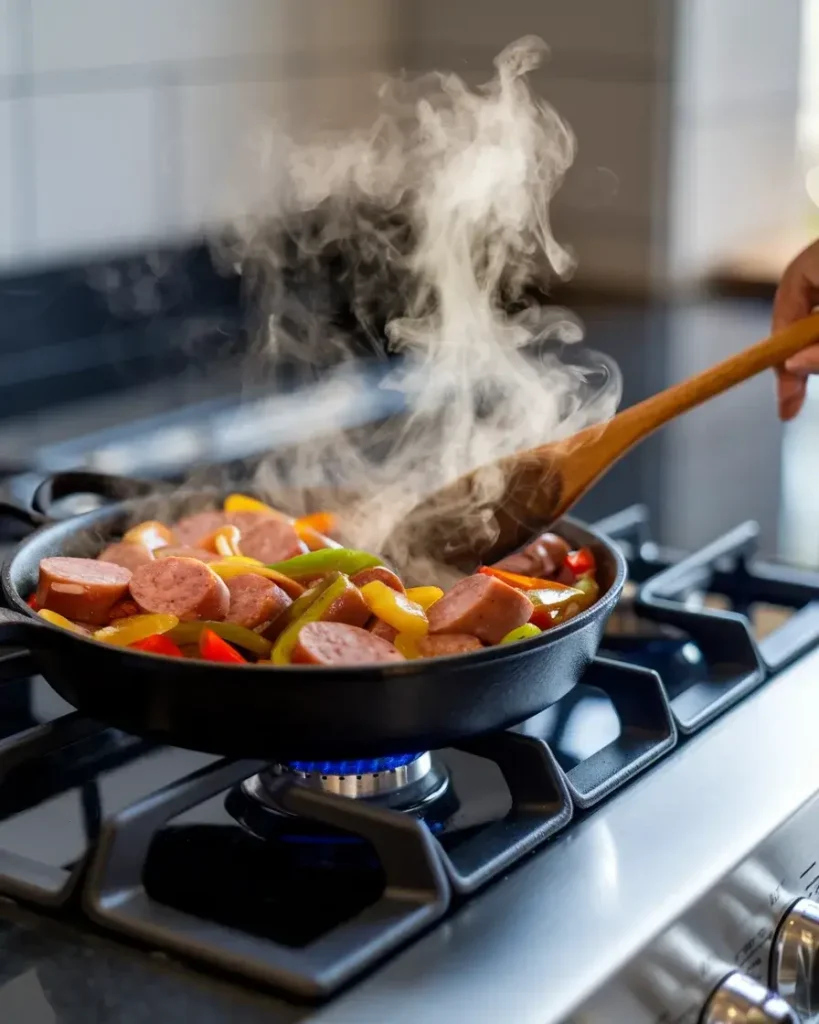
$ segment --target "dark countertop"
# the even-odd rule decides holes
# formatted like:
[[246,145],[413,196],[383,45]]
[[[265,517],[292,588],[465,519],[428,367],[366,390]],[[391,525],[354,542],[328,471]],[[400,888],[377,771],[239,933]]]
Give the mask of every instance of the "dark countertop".
[[4,901],[0,901],[0,1019],[8,1024],[167,1024],[194,1021],[200,1024],[285,1024],[304,1019],[310,1008],[290,1008],[268,995],[247,993],[167,960],[164,956],[135,951],[29,914]]

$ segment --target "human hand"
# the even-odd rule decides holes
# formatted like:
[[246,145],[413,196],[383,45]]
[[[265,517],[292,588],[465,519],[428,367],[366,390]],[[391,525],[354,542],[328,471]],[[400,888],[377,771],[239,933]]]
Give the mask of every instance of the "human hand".
[[[784,272],[775,296],[773,316],[773,330],[777,331],[810,314],[819,304],[819,240],[802,251],[790,264]],[[777,372],[777,391],[779,415],[783,421],[789,421],[797,415],[804,404],[807,387],[807,377],[812,374],[819,374],[819,344],[814,344],[789,359]]]

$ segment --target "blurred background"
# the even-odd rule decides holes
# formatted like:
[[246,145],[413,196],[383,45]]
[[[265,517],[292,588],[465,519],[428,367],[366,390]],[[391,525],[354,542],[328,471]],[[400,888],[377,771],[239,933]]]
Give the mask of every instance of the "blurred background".
[[[268,151],[270,119],[300,128],[367,124],[373,116],[377,84],[384,74],[449,69],[475,84],[491,77],[493,56],[524,33],[540,34],[551,46],[551,59],[534,77],[535,87],[571,125],[579,141],[578,157],[554,208],[555,235],[578,254],[578,272],[552,296],[582,316],[591,345],[615,356],[624,373],[628,404],[765,336],[775,282],[790,257],[819,231],[819,0],[281,0],[0,0],[0,464],[7,493],[23,502],[42,474],[79,465],[135,475],[179,476],[192,466],[250,458],[321,431],[360,426],[401,412],[379,386],[385,360],[363,356],[353,384],[341,394],[316,388],[303,395],[287,368],[250,380],[242,359],[259,312],[236,270],[215,265],[204,239],[252,207],[277,154]],[[818,399],[784,432],[776,420],[772,381],[766,376],[691,415],[627,459],[587,500],[582,512],[592,519],[638,500],[648,502],[659,539],[692,548],[747,517],[761,522],[764,549],[795,562],[819,565]]]

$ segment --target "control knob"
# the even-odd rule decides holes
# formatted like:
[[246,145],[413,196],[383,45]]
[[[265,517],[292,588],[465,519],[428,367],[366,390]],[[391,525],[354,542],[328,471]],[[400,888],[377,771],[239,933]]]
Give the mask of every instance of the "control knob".
[[800,1024],[799,1019],[794,1012],[782,998],[741,972],[736,971],[726,976],[711,995],[700,1019],[700,1024]]
[[793,904],[782,920],[774,936],[771,955],[770,984],[793,1008],[804,1022],[819,1021],[819,904],[803,897]]

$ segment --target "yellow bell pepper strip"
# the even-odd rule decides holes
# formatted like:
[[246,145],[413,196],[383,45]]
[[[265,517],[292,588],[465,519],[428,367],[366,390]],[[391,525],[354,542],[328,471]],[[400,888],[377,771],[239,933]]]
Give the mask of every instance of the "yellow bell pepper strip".
[[173,541],[173,534],[170,528],[158,521],[145,521],[134,526],[123,535],[124,542],[139,544],[151,550],[170,545]]
[[558,590],[571,589],[565,585],[552,580],[545,580],[509,572],[489,566],[482,566],[477,571],[481,574],[494,577],[517,589],[525,591],[535,590],[552,589]]
[[180,623],[176,616],[167,614],[141,614],[116,620],[113,624],[98,630],[93,634],[94,639],[117,646],[125,647],[153,635],[167,633]]
[[377,580],[366,584],[361,589],[361,593],[371,612],[379,619],[396,629],[398,633],[413,636],[422,636],[428,633],[428,621],[423,607],[404,594],[398,593],[382,582]]
[[409,588],[406,592],[407,599],[408,598],[421,606],[425,612],[437,601],[442,597],[444,593],[442,589],[434,586],[418,586],[420,587]]
[[208,661],[230,664],[246,664],[246,659],[212,630],[206,628],[202,632],[199,639],[199,650],[202,657]]
[[529,622],[543,630],[567,620],[577,614],[585,607],[586,595],[580,590],[563,586],[559,591],[551,588],[527,592],[527,596],[535,606]]
[[541,634],[542,630],[534,624],[530,622],[510,631],[500,640],[500,644],[508,644],[518,641],[532,638]]
[[308,623],[320,621],[336,600],[342,597],[347,589],[353,585],[345,575],[339,573],[333,581],[321,591],[319,595],[311,601],[308,607],[284,629],[272,647],[271,660],[275,665],[285,665],[290,664],[292,652],[297,642],[299,633],[302,627]]
[[284,561],[271,564],[267,567],[295,580],[321,576],[329,572],[337,571],[350,576],[364,569],[383,564],[381,560],[366,552],[342,548],[330,548],[311,552],[299,555]]
[[51,624],[60,627],[76,634],[88,637],[91,636],[90,631],[75,623],[63,616],[57,613],[47,609],[41,609],[36,612],[42,619]]
[[226,525],[219,528],[200,540],[197,545],[204,550],[216,553],[226,557],[242,557],[239,545],[241,537],[240,531],[236,526]]
[[410,634],[402,633],[398,633],[393,642],[397,650],[408,660],[414,660],[420,658],[421,656],[418,646],[418,637]]
[[260,567],[264,565],[260,560],[252,558],[248,556],[240,555],[229,555],[221,559],[219,564],[240,564],[246,566],[255,566]]
[[204,630],[209,630],[227,642],[242,648],[261,658],[267,658],[272,648],[271,642],[252,630],[233,623],[210,621],[193,621],[180,623],[168,633],[169,638],[181,648],[198,644]]
[[254,512],[274,516],[278,518],[285,518],[282,513],[268,505],[252,497],[237,493],[233,493],[226,497],[223,504],[223,510],[228,513],[243,512]]
[[209,567],[225,581],[237,576],[250,574],[263,576],[280,586],[291,599],[295,599],[301,596],[305,590],[303,585],[278,571],[250,561],[242,561],[230,559],[227,559],[209,563]]

